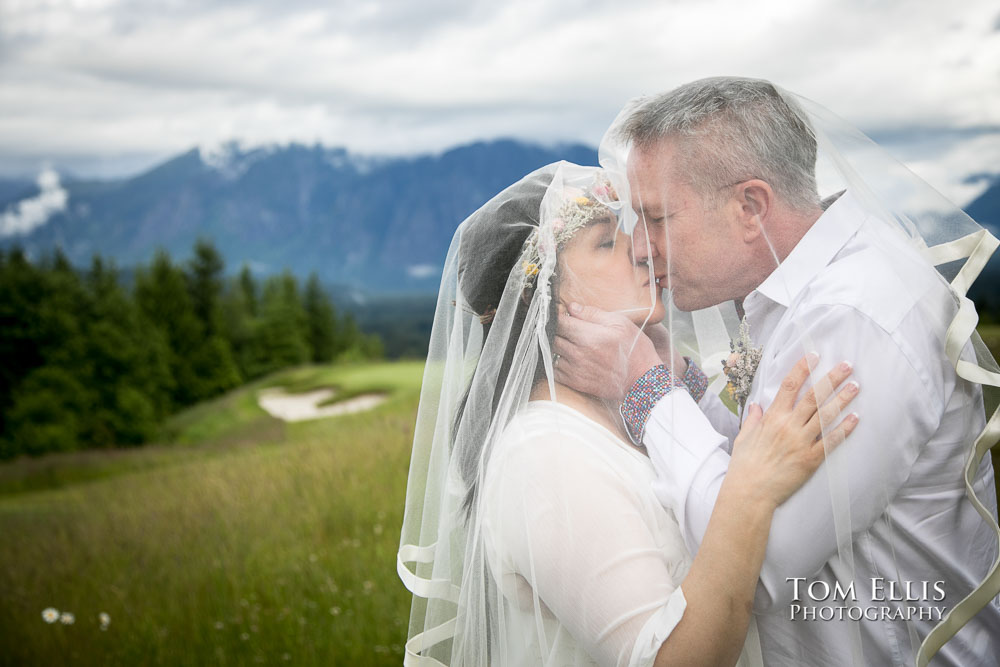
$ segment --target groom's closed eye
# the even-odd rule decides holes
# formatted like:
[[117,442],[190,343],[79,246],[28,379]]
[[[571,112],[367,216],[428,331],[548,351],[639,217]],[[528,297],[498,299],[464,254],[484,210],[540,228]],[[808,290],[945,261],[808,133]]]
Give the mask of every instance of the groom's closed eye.
[[644,212],[640,214],[640,224],[644,224],[647,226],[661,226],[665,223],[665,218],[662,214],[654,215]]

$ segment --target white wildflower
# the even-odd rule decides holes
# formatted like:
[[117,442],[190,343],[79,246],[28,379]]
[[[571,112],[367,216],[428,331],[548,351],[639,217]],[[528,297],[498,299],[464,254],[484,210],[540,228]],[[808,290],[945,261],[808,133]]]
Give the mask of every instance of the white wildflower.
[[63,612],[60,616],[59,620],[62,624],[67,625],[72,625],[75,621],[75,617],[72,613],[68,612]]
[[42,611],[42,616],[43,620],[47,623],[53,623],[59,619],[59,612],[54,608],[49,607]]
[[110,615],[104,612],[100,612],[98,616],[101,628],[102,631],[106,631],[111,621]]

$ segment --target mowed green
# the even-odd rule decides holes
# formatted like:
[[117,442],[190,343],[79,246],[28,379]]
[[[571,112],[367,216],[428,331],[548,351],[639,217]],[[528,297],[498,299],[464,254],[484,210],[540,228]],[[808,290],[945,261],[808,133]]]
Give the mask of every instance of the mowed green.
[[[283,372],[175,417],[163,430],[170,443],[130,451],[95,452],[8,463],[0,467],[0,664],[198,665],[213,664],[375,665],[400,664],[410,599],[397,578],[395,564],[422,363],[400,362],[333,367],[305,367]],[[281,385],[293,391],[335,385],[344,397],[372,391],[385,392],[389,398],[373,411],[286,425],[256,407],[256,390],[265,385]],[[41,612],[49,607],[74,614],[74,624],[44,623]],[[98,618],[108,613],[111,623],[102,632]]]

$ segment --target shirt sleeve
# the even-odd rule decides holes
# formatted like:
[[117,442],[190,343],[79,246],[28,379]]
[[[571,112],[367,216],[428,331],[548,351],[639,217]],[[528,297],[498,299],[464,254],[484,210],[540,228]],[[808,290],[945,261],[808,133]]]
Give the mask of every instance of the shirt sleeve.
[[642,442],[644,431],[652,410],[659,400],[676,388],[686,388],[682,378],[675,377],[665,365],[660,364],[652,368],[640,377],[632,386],[622,402],[620,409],[622,420],[633,443],[638,444]]
[[[505,596],[522,609],[548,609],[595,661],[603,665],[649,665],[683,614],[686,603],[679,586],[682,573],[677,569],[683,546],[676,523],[651,498],[639,496],[636,477],[623,474],[613,455],[632,456],[627,452],[611,452],[606,455],[572,429],[552,428],[529,433],[508,446],[504,454],[489,464],[485,499],[486,532],[500,562],[501,576],[521,583],[505,587]],[[651,509],[672,527],[672,531],[655,530],[650,525]]]
[[686,389],[696,403],[706,394],[708,386],[708,378],[692,359],[685,357],[688,366],[683,376],[677,379],[664,364],[658,365],[652,368],[637,380],[626,395],[620,407],[622,419],[628,433],[634,444],[640,444],[643,439],[643,434],[652,409],[659,400],[673,389],[678,388]]
[[[867,528],[881,515],[907,478],[919,452],[939,424],[945,404],[941,379],[918,363],[920,355],[903,340],[898,339],[849,306],[821,306],[799,314],[796,335],[779,338],[785,342],[760,369],[755,380],[755,397],[766,409],[776,394],[782,379],[807,350],[816,350],[821,360],[812,377],[821,379],[834,365],[845,359],[854,362],[854,376],[862,390],[848,408],[860,416],[859,425],[848,439],[829,455],[822,467],[775,512],[755,603],[760,612],[789,603],[793,592],[787,578],[814,576],[838,551],[838,546]],[[694,547],[702,540],[728,465],[729,456],[714,440],[680,442],[675,438],[653,438],[659,432],[648,428],[645,442],[653,460],[669,461],[678,467],[669,472],[671,488],[657,496],[675,506],[685,539]],[[652,449],[662,450],[653,458]],[[653,418],[662,410],[657,405]],[[680,449],[691,453],[678,455]]]
[[706,392],[702,399],[698,402],[698,406],[708,419],[714,429],[719,433],[725,436],[729,441],[725,448],[727,453],[731,453],[733,442],[740,429],[740,419],[722,400],[719,395],[712,392]]
[[702,535],[692,531],[683,519],[691,514],[699,523],[703,515],[699,508],[687,509],[692,493],[701,490],[693,488],[706,474],[714,481],[714,472],[720,469],[724,472],[728,464],[729,439],[715,430],[706,416],[687,392],[671,392],[659,400],[651,412],[645,429],[643,442],[656,472],[656,478],[652,485],[654,493],[663,506],[673,511],[681,525],[681,531],[690,552],[695,555]]

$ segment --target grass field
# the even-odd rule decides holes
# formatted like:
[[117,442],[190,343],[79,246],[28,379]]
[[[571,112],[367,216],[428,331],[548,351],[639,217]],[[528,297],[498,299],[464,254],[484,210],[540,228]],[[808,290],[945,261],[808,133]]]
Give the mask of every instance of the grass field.
[[[410,599],[395,575],[395,564],[414,420],[423,365],[417,361],[332,367],[306,367],[282,372],[175,416],[164,426],[161,441],[135,450],[93,451],[0,464],[0,664],[145,665],[265,664],[324,665],[399,665]],[[280,385],[291,391],[335,386],[341,399],[367,392],[387,393],[388,400],[371,412],[285,425],[256,406],[256,390]],[[74,624],[44,623],[41,611],[49,607],[75,614]],[[1000,329],[983,331],[986,341],[1000,344]],[[98,620],[102,612],[111,616],[105,631]]]
[[[200,665],[211,664],[399,665],[410,599],[395,575],[395,561],[422,364],[406,362],[336,368],[308,367],[285,372],[177,416],[164,429],[164,443],[130,451],[97,452],[11,462],[0,469],[0,664]],[[388,392],[389,400],[371,412],[288,425],[275,420],[255,406],[254,391],[264,385],[281,385],[293,390],[336,385],[345,397],[371,391]],[[74,624],[45,624],[40,613],[48,606],[75,614]],[[111,623],[102,631],[97,617],[102,612],[110,615]]]

